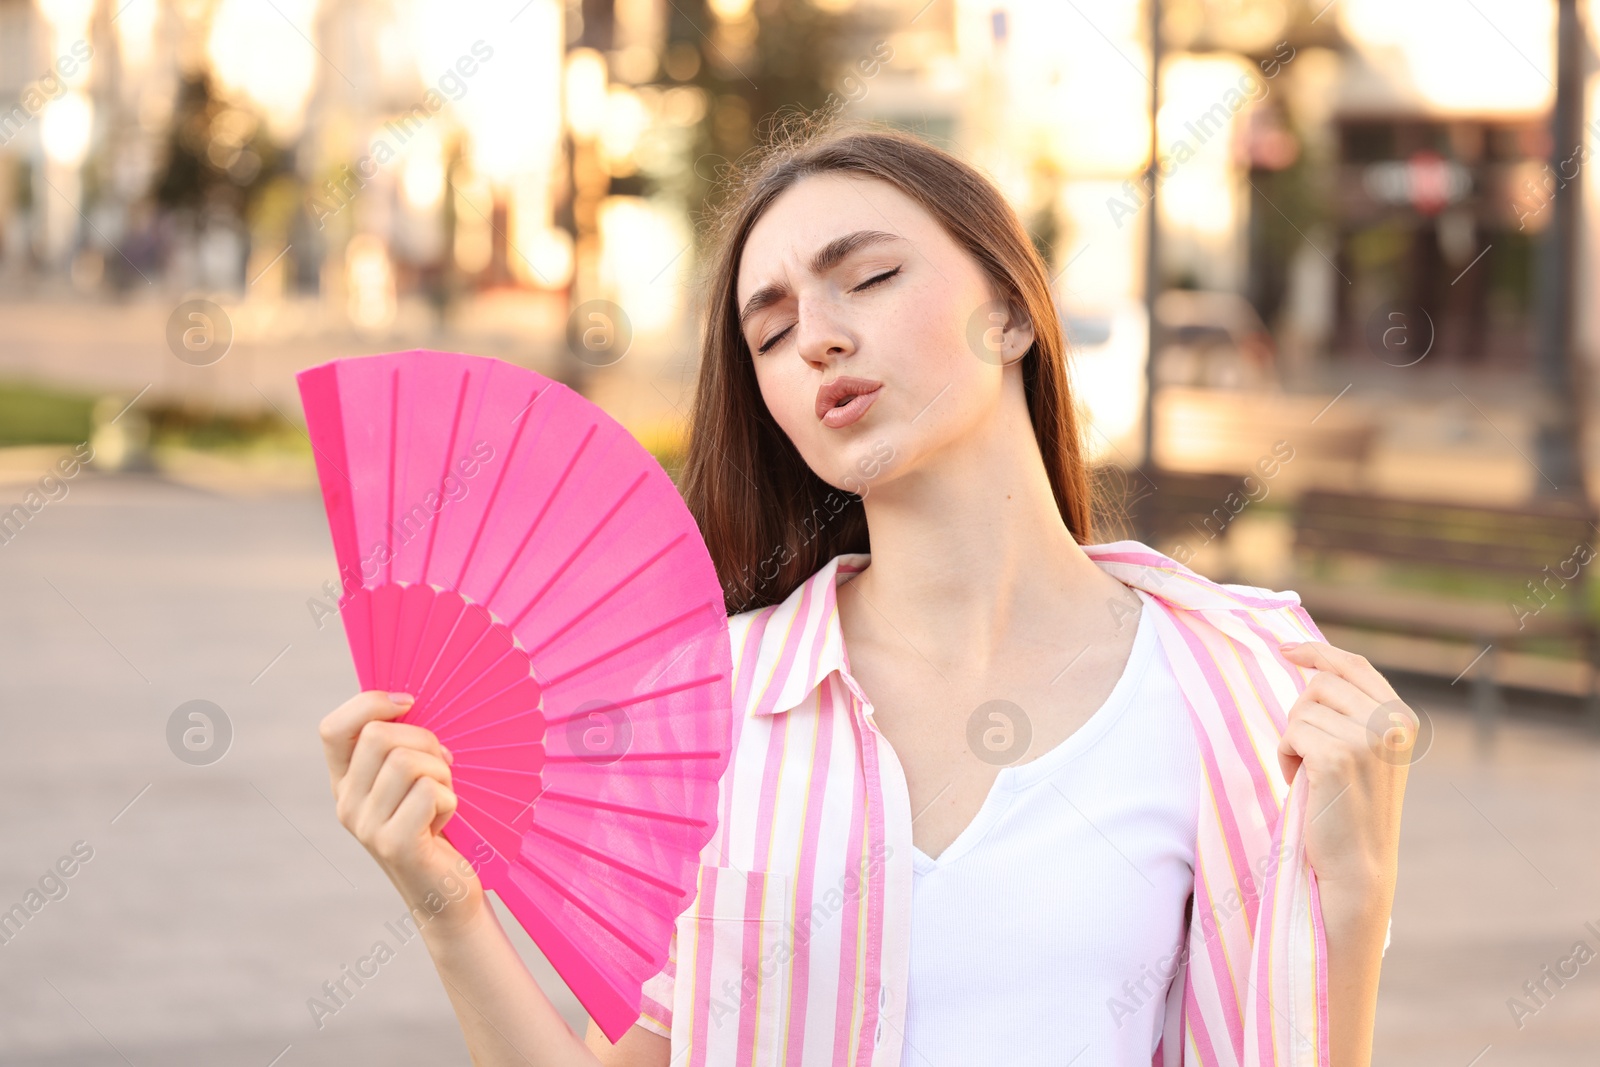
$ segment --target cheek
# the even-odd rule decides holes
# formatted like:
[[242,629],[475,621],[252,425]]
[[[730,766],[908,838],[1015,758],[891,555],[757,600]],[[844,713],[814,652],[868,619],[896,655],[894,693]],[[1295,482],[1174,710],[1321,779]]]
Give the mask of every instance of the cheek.
[[769,411],[780,428],[789,438],[799,444],[806,429],[808,419],[814,422],[815,387],[807,388],[807,367],[797,359],[774,358],[757,356],[757,381],[763,399]]

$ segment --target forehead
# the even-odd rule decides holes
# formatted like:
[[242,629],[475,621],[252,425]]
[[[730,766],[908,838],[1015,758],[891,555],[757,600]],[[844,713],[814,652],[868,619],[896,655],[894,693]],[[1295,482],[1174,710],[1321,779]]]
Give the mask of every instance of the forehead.
[[801,179],[775,199],[750,230],[741,254],[736,295],[741,304],[755,288],[765,283],[801,277],[812,254],[835,237],[858,230],[882,230],[921,244],[936,226],[924,209],[894,186],[878,179],[830,174],[813,174]]

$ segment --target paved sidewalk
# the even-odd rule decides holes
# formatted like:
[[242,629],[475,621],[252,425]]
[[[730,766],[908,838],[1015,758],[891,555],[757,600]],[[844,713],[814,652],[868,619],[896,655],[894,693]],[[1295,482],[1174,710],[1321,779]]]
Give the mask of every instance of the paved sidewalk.
[[[315,724],[356,686],[338,622],[317,630],[305,603],[335,571],[321,506],[313,491],[252,497],[219,495],[149,477],[82,473],[0,552],[0,781],[13,816],[0,857],[0,909],[18,902],[81,839],[94,853],[0,954],[0,1061],[11,1067],[411,1064],[469,1064],[449,1002],[420,942],[403,945],[342,1011],[317,1029],[306,1002],[382,938],[402,909],[390,884],[335,819]],[[1511,717],[1490,755],[1476,752],[1464,694],[1402,681],[1400,692],[1433,718],[1434,746],[1414,770],[1404,832],[1404,859],[1378,1022],[1378,1063],[1422,1067],[1539,1067],[1594,1062],[1600,1053],[1600,961],[1587,964],[1518,1028],[1506,1003],[1585,941],[1599,952],[1600,864],[1600,745],[1559,724],[1560,710]],[[235,731],[226,757],[208,766],[188,766],[169,750],[166,731],[174,708],[196,698],[219,704]],[[503,917],[513,940],[575,1029],[584,1015],[515,923]],[[22,486],[0,484],[0,503],[14,502]]]

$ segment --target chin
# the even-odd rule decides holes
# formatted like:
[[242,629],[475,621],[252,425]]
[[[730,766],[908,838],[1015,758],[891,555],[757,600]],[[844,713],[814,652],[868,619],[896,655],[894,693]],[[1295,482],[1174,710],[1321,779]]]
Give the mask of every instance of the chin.
[[883,484],[903,451],[894,445],[889,435],[879,430],[863,427],[861,433],[849,441],[831,442],[823,463],[813,465],[812,469],[826,472],[822,479],[832,487],[864,497],[876,486]]

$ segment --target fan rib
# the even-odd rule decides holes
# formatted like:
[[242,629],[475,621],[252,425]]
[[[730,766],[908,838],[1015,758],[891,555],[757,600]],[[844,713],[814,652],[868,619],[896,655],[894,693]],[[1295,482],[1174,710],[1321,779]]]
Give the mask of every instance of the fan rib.
[[[397,366],[390,371],[391,400],[390,409],[390,429],[388,455],[389,462],[386,517],[387,521],[386,535],[391,535],[394,529],[395,469],[397,449],[397,436],[399,385],[399,371]],[[386,552],[384,566],[385,584],[392,582],[393,552]]]
[[606,526],[646,478],[646,472],[641,472],[625,492],[621,494],[604,516],[593,525],[560,565],[549,575],[544,584],[510,624],[513,629],[520,625],[524,617],[542,598],[568,568],[595,540]]
[[570,631],[578,623],[623,589],[629,586],[636,578],[670,551],[685,538],[686,533],[681,532],[648,559],[644,561],[602,593],[580,612],[568,620],[563,626],[551,628],[550,636],[537,647],[529,649],[530,658],[537,656],[549,642],[559,635]]
[[630,875],[642,882],[670,892],[681,892],[681,887],[673,882],[659,877],[598,850],[576,839],[535,822],[530,825],[528,833],[537,833],[566,845],[579,853],[586,855],[614,869]]
[[[390,391],[390,412],[386,522],[383,544],[387,545],[394,531],[395,466],[397,447],[398,400],[399,388],[399,371],[397,367],[391,369],[389,377]],[[384,584],[392,584],[392,570],[394,553],[390,545],[390,550],[384,552]],[[400,623],[400,613],[396,612],[390,621],[389,646],[391,653],[395,645]],[[372,646],[373,662],[378,663],[376,641],[378,625],[376,619],[368,631]],[[392,685],[396,667],[391,658],[388,663],[389,677],[377,680],[385,687]]]
[[[725,675],[719,672],[697,678],[665,688],[650,691],[625,700],[611,702],[613,707],[622,708],[678,692],[695,688],[701,685],[724,679]],[[563,715],[546,719],[546,728],[564,724],[582,715],[588,715],[593,709],[576,711]]]
[[[536,780],[540,779],[539,771],[522,770],[517,768],[461,762],[450,764],[452,772],[467,769],[486,771],[497,773],[532,777]],[[481,783],[472,783],[476,788],[484,788]]]
[[[502,829],[505,835],[520,840],[522,832],[505,823],[488,810],[475,803],[466,796],[458,793],[458,806],[455,818],[462,818],[461,808],[469,808],[481,813],[484,818]],[[463,818],[463,822],[482,838],[488,842],[488,835],[479,831]],[[499,849],[494,849],[496,855],[500,855]],[[448,820],[444,828],[450,827]],[[507,864],[512,862],[508,859],[504,859]]]
[[[480,520],[464,558],[456,582],[456,588],[462,588],[465,583],[465,577],[482,537],[488,517],[494,513],[494,505],[512,465],[516,450],[523,432],[533,420],[520,421],[509,445],[495,484],[481,514]],[[525,408],[539,398],[540,391],[536,389]]]
[[[527,811],[539,797],[538,791],[531,798],[509,794],[496,789],[477,781],[462,781],[458,791],[465,791],[469,793],[474,791],[492,795],[514,803],[519,803],[523,805],[522,811]],[[499,768],[479,768],[484,769],[496,770]]]
[[[444,454],[444,469],[441,475],[438,493],[443,497],[444,483],[449,471],[452,457],[454,455],[456,438],[461,425],[461,415],[470,378],[470,372],[463,369],[454,419],[451,424],[450,438]],[[432,550],[440,527],[444,523],[441,521],[430,524],[429,538],[420,574],[425,578],[428,576]]]
[[[723,754],[716,751],[681,751],[660,753],[652,752],[644,753],[628,752],[620,754],[605,761],[606,763],[624,760],[637,761],[641,760],[678,759],[715,759]],[[590,763],[601,762],[591,754],[552,754],[547,751],[546,758],[547,763],[559,762],[564,763],[579,761]]]
[[[513,640],[502,653],[487,661],[481,670],[463,682],[457,692],[464,691],[495,669],[509,657],[516,658],[518,651]],[[455,680],[455,676],[468,661],[487,635],[498,628],[491,624],[462,655],[449,674],[442,679],[433,694],[435,696],[451,682]],[[444,724],[455,721],[463,713],[458,713]],[[523,680],[519,678],[512,685],[519,684]],[[424,688],[428,687],[425,680]]]
[[588,798],[552,789],[546,789],[539,797],[540,802],[553,801],[565,802],[573,805],[606,810],[699,828],[712,825],[704,820],[685,815],[659,811]]
[[[500,698],[524,682],[525,678],[518,678],[502,689],[461,710],[447,720],[430,727],[435,733],[439,733],[452,724],[489,703]],[[494,662],[502,662],[504,656]],[[537,707],[531,710],[538,711]]]
[[561,489],[587,448],[597,429],[597,424],[591,424],[535,517],[523,539],[509,558],[505,568],[485,599],[489,602],[493,602],[501,586],[509,575],[558,496]]
[[[539,867],[533,864],[517,868],[536,877],[546,884],[558,895],[588,915],[644,960],[654,960],[652,954],[645,949],[614,920],[602,914],[590,904],[571,893],[568,889],[555,881]],[[680,896],[685,895],[683,890],[677,887],[672,887],[672,891]]]
[[[408,683],[415,679],[415,685],[408,687],[406,691],[416,695],[420,694],[438,663],[465,614],[465,601],[463,597],[463,608],[457,615],[450,628],[435,648],[421,677],[416,679],[415,669],[420,660],[422,643],[419,639],[417,652],[412,664],[408,667],[407,676]],[[431,599],[423,622],[422,635],[426,635],[437,606],[444,598],[437,595]],[[443,593],[448,591],[428,583],[437,593]]]
[[[540,709],[536,706],[523,711],[515,713],[504,718],[481,724],[459,732],[452,735],[451,740],[456,741],[473,734],[488,729],[502,728],[507,724],[530,715],[540,714]],[[461,751],[462,749],[452,747],[452,751]]]
[[452,752],[472,752],[491,751],[508,748],[521,747],[529,744],[529,741],[517,741],[504,744],[486,745],[479,745],[463,748],[452,748]]
[[546,679],[543,683],[547,689],[555,686],[649,639],[659,633],[675,627],[685,620],[690,619],[701,612],[705,605],[698,605],[685,612],[633,638],[622,644],[609,649],[560,675]]

